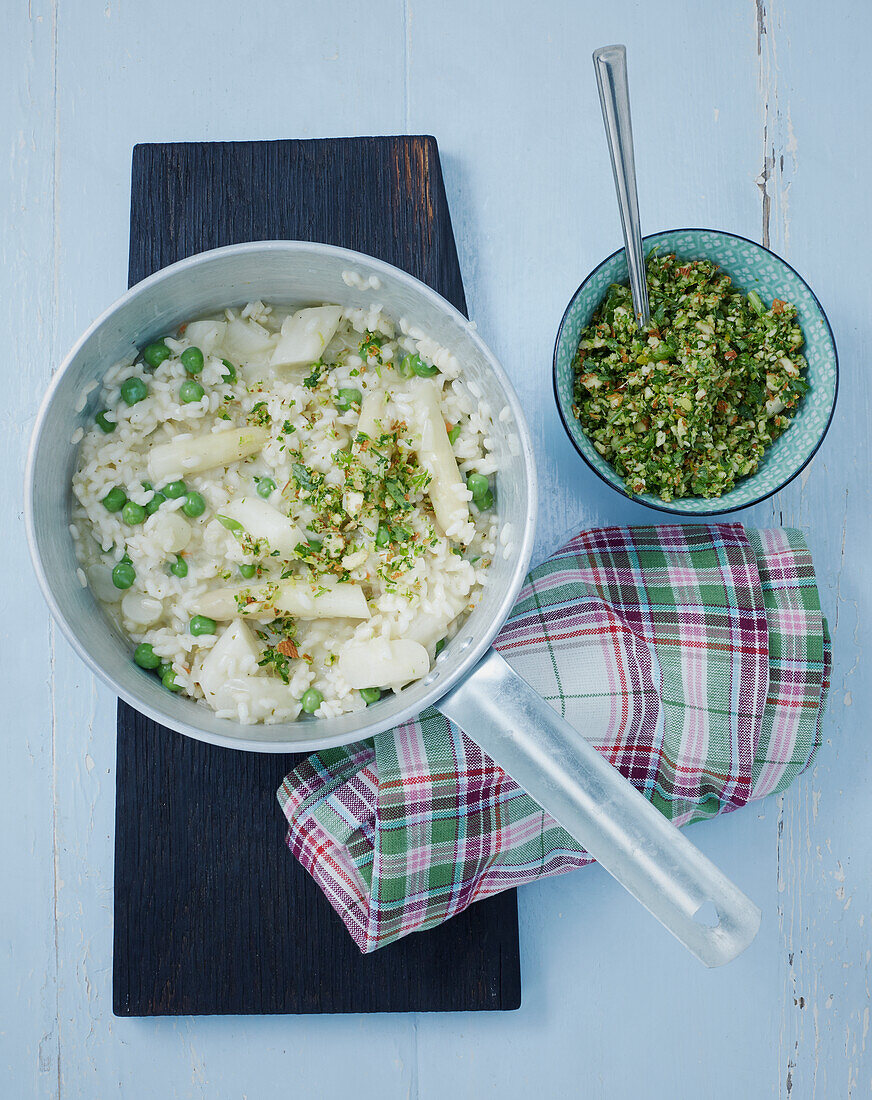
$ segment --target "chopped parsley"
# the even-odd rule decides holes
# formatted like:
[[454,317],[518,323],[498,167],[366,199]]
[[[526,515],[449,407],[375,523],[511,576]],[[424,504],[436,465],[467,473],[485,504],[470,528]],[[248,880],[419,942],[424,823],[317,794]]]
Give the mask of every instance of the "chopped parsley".
[[409,495],[400,479],[395,477],[385,479],[384,486],[387,496],[402,510],[409,510],[414,507],[412,503],[409,499]]
[[292,466],[292,470],[293,478],[301,489],[310,492],[316,488],[313,472],[301,462],[295,462]]
[[273,672],[287,685],[290,679],[290,657],[282,653],[274,646],[267,646],[263,651],[262,657],[258,662],[259,666],[267,669]]
[[307,377],[303,379],[303,385],[310,389],[315,389],[318,385],[327,368],[320,360],[313,364],[311,372]]
[[272,421],[265,401],[260,401],[253,405],[252,409],[247,418],[247,423],[253,426],[268,427]]
[[365,359],[374,358],[378,364],[383,364],[383,359],[381,353],[381,348],[385,341],[385,337],[378,333],[367,330],[359,346],[359,355]]

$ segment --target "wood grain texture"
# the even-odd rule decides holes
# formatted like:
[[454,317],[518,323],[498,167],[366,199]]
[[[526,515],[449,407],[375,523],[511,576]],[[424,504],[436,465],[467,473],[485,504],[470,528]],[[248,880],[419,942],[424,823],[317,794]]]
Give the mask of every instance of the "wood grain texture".
[[129,280],[131,285],[156,270],[193,253],[245,240],[300,239],[339,245],[365,252],[401,267],[438,290],[465,314],[466,303],[435,138],[364,138],[299,141],[187,143],[136,146],[133,153],[133,198],[130,243]]
[[[714,1099],[857,1100],[872,1089],[870,922],[872,918],[872,829],[869,654],[872,629],[872,386],[872,286],[865,277],[872,147],[862,133],[872,94],[872,8],[860,0],[751,0],[579,3],[575,0],[397,0],[296,2],[175,0],[13,0],[0,41],[5,86],[0,177],[0,310],[7,342],[0,489],[8,524],[0,625],[0,670],[10,714],[0,745],[4,791],[0,812],[5,891],[0,892],[0,1092],[13,1097],[243,1100],[283,1091],[305,1100],[437,1100],[483,1096],[666,1100],[701,1095]],[[27,564],[21,518],[21,464],[35,407],[62,353],[127,284],[130,152],[136,142],[420,133],[436,134],[470,315],[513,379],[531,423],[542,485],[536,553],[546,553],[569,529],[598,523],[651,522],[654,513],[617,497],[584,467],[565,438],[550,396],[550,358],[559,317],[580,280],[621,241],[590,56],[595,46],[627,42],[641,211],[646,229],[705,224],[763,239],[763,168],[770,163],[769,239],[811,283],[829,314],[839,347],[842,385],[834,426],[812,466],[775,500],[736,517],[747,524],[799,524],[810,540],[835,643],[833,690],[818,761],[784,796],[694,829],[692,839],[763,907],[759,938],[738,962],[712,973],[701,969],[597,868],[531,885],[519,893],[524,999],[519,1012],[119,1019],[111,1013],[115,702],[52,628]]]
[[[114,1012],[121,1016],[242,1013],[291,1013],[514,1009],[521,1003],[516,897],[513,891],[478,904],[451,923],[363,958],[324,897],[284,846],[285,825],[274,796],[282,778],[301,756],[240,753],[177,736],[119,702],[115,873]],[[466,306],[435,139],[404,137],[335,140],[139,145],[133,154],[129,279],[131,285],[162,267],[195,252],[248,240],[288,238],[339,244],[378,256],[426,281],[464,311]]]

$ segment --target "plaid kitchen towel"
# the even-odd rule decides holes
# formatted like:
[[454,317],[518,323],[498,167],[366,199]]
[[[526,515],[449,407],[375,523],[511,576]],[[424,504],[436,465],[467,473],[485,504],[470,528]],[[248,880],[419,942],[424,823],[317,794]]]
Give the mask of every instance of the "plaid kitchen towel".
[[[785,529],[748,531],[738,524],[596,529],[580,533],[530,575],[495,645],[508,662],[678,826],[737,808],[754,799],[783,790],[809,764],[821,741],[821,719],[828,688],[830,649],[810,555],[800,532]],[[367,741],[311,755],[286,777],[277,797],[289,822],[288,845],[325,893],[364,953],[411,933],[437,925],[487,895],[592,862],[580,846],[460,730],[431,708],[415,720]]]

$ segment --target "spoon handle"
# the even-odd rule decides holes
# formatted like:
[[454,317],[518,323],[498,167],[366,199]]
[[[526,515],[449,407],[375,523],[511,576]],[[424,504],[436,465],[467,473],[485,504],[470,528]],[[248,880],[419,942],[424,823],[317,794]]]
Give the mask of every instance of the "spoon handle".
[[610,45],[594,50],[593,58],[617,195],[628,265],[629,279],[637,322],[642,328],[651,322],[638,204],[626,59],[625,45]]

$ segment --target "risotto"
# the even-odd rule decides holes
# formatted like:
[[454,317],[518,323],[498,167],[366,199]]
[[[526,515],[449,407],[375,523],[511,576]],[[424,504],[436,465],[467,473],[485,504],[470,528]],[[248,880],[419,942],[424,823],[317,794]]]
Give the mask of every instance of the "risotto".
[[493,422],[462,382],[456,357],[401,320],[398,326],[379,309],[320,305],[291,311],[255,302],[213,318],[194,320],[144,348],[136,360],[115,365],[104,378],[94,425],[81,439],[73,489],[75,499],[72,529],[82,579],[131,644],[131,660],[158,677],[166,690],[189,695],[222,716],[246,723],[293,720],[302,712],[325,718],[362,708],[424,675],[480,596],[495,545]]

